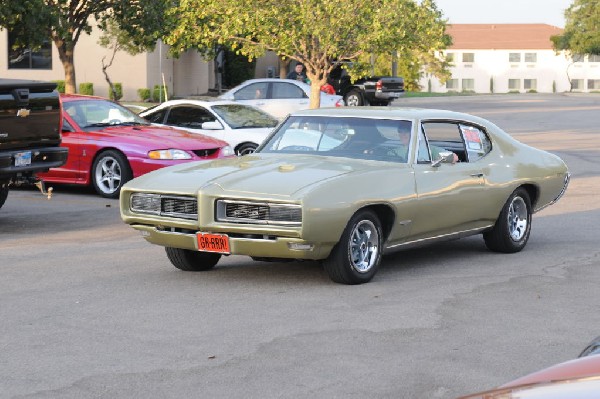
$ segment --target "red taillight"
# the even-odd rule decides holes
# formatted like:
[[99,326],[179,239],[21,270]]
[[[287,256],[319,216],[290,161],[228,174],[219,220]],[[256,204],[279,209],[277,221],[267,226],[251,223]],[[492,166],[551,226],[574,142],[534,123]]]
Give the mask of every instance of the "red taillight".
[[383,83],[382,80],[378,80],[376,83],[376,89],[377,91],[381,91],[383,87]]

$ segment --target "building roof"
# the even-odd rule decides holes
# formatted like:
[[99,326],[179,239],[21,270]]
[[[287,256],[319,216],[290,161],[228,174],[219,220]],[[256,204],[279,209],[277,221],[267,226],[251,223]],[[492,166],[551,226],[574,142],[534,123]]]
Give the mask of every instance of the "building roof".
[[547,24],[449,24],[447,27],[447,33],[453,38],[453,45],[449,48],[454,49],[466,49],[470,50],[483,49],[498,49],[502,50],[519,49],[526,50],[533,49],[538,50],[553,49],[553,44],[549,38],[554,35],[562,34],[563,29]]

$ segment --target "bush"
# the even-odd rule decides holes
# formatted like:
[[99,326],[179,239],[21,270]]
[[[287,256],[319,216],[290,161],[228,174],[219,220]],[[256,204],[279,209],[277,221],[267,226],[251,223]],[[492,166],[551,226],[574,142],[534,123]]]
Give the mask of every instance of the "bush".
[[229,50],[225,50],[224,56],[225,62],[222,80],[223,87],[233,87],[247,80],[255,77],[256,59],[249,61],[247,57],[240,54],[236,54],[235,51]]
[[151,98],[151,93],[149,88],[142,88],[137,90],[138,95],[140,99],[140,101],[145,102],[149,102]]
[[122,87],[122,83],[113,83],[114,89],[116,93],[117,98],[114,98],[113,92],[109,85],[109,99],[116,101],[119,101],[123,96]]
[[89,82],[84,82],[86,83],[81,83],[79,86],[79,94],[88,95],[93,95],[94,93],[93,87],[93,83]]
[[57,91],[64,94],[65,92],[65,81],[63,80],[55,80],[57,81],[53,81],[57,84]]
[[152,99],[155,103],[156,102],[166,101],[168,97],[168,90],[165,97],[165,91],[166,87],[162,85],[155,85],[153,91],[152,95]]

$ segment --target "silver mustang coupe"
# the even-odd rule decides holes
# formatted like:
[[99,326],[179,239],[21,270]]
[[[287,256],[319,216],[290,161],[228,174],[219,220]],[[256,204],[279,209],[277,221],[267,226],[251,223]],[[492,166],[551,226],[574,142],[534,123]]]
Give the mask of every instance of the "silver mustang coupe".
[[164,246],[169,260],[177,268],[188,272],[212,269],[223,255],[245,255],[262,260],[319,260],[333,281],[346,284],[361,284],[373,279],[385,253],[416,245],[480,234],[490,250],[506,253],[518,252],[526,246],[531,230],[532,214],[557,201],[566,190],[570,175],[564,162],[555,155],[520,143],[491,122],[470,115],[440,109],[350,108],[308,110],[293,113],[271,134],[255,153],[235,158],[185,164],[161,169],[134,179],[123,187],[120,198],[122,220],[141,233],[148,242]]

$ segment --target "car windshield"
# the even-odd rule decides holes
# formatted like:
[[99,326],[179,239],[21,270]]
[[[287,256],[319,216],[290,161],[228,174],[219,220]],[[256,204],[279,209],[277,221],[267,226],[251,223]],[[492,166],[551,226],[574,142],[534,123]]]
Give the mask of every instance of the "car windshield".
[[296,153],[395,162],[406,163],[408,154],[412,122],[407,120],[397,120],[345,117],[305,116],[291,116],[279,127],[273,136],[259,148],[257,152],[266,153]]
[[213,105],[212,110],[228,124],[232,129],[253,128],[266,128],[275,127],[279,121],[266,113],[255,108],[238,104],[222,104],[220,105]]
[[99,99],[92,100],[70,101],[63,103],[63,110],[78,124],[80,128],[93,130],[95,128],[118,125],[148,125],[149,123],[128,109],[110,101]]

